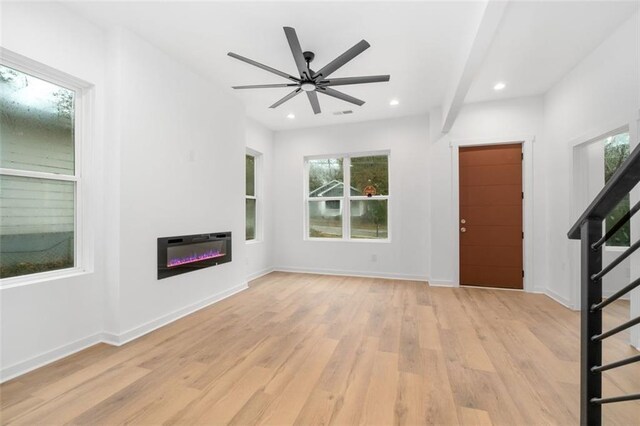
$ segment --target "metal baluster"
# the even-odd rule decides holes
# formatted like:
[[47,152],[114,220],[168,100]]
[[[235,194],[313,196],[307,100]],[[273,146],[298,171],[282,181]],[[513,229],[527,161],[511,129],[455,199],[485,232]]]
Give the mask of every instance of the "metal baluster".
[[602,280],[592,280],[593,276],[602,270],[602,248],[592,249],[592,244],[602,238],[602,219],[587,219],[581,226],[581,354],[581,424],[585,426],[600,425],[602,421],[601,412],[601,404],[592,403],[593,398],[602,398],[602,388],[601,373],[597,371],[591,371],[592,367],[602,365],[602,341],[592,341],[591,336],[597,335],[602,332],[602,310],[591,311],[590,307],[602,302]]

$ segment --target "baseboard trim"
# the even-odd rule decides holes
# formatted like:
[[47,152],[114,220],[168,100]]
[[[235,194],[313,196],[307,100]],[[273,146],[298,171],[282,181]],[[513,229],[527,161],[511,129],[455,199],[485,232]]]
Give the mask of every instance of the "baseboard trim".
[[259,278],[268,274],[272,272],[274,272],[274,268],[270,267],[272,268],[267,268],[257,272],[248,275],[247,277],[247,281],[249,282]]
[[168,314],[150,321],[142,325],[119,334],[109,333],[103,333],[104,337],[104,342],[115,346],[120,346],[145,335],[155,330],[222,300],[234,295],[248,288],[247,282],[244,283],[213,295],[205,299],[183,308],[179,309]]
[[29,359],[7,367],[3,367],[0,371],[0,383],[3,383],[14,378],[59,360],[72,354],[78,352],[103,341],[103,337],[102,333],[97,333],[93,335],[86,337],[36,356]]
[[115,346],[120,346],[204,308],[238,293],[248,288],[248,284],[246,282],[224,291],[215,294],[200,301],[160,317],[120,334],[109,332],[103,332],[95,334],[36,356],[28,360],[0,369],[0,383],[7,381],[49,364],[99,343],[104,343]]
[[434,287],[447,287],[452,288],[459,287],[459,285],[450,280],[446,280],[430,279],[429,282],[429,286]]
[[302,273],[323,275],[346,276],[387,279],[402,280],[415,281],[428,282],[428,278],[423,276],[405,274],[389,273],[364,272],[358,271],[333,270],[291,267],[280,266],[273,268],[274,272],[279,272]]
[[573,306],[573,305],[570,300],[560,295],[554,291],[549,289],[544,289],[543,292],[546,296],[561,304],[569,309],[574,310],[580,310]]

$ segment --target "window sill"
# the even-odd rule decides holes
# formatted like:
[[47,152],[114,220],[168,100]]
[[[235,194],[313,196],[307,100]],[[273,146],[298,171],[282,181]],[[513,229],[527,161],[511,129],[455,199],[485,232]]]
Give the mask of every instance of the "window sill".
[[605,245],[604,248],[605,251],[612,252],[623,252],[629,248],[628,246],[609,246]]
[[251,245],[260,244],[264,242],[264,240],[260,239],[254,239],[252,240],[245,240],[245,244],[247,245]]
[[19,287],[63,279],[73,278],[91,274],[94,272],[79,268],[71,268],[57,271],[53,271],[33,274],[22,276],[0,279],[0,290],[4,290]]
[[354,243],[361,244],[365,243],[382,244],[387,244],[391,243],[391,238],[383,239],[348,239],[334,238],[336,239],[328,238],[305,238],[304,241],[313,242],[325,242],[348,243]]

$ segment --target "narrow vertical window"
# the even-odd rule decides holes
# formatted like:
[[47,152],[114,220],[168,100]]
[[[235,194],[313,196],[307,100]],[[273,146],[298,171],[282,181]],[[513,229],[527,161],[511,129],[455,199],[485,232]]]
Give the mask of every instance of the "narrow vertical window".
[[[604,138],[604,155],[605,185],[630,154],[629,139],[629,133],[625,132]],[[606,232],[613,227],[623,216],[629,212],[630,206],[630,201],[629,194],[626,194],[619,204],[616,206],[606,218],[605,225]],[[630,221],[627,221],[606,243],[607,246],[615,246],[628,247],[630,244]]]
[[0,272],[0,279],[77,267],[77,195],[80,182],[76,154],[76,92],[70,89],[7,66],[0,65]]
[[256,183],[256,157],[252,155],[247,154],[245,163],[246,171],[246,239],[247,241],[256,239],[257,217],[257,206]]

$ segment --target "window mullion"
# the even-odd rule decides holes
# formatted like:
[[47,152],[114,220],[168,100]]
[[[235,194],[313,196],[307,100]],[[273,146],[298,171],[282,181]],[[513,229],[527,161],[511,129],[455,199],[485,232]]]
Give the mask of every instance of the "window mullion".
[[350,219],[350,187],[351,189],[350,157],[345,157],[343,160],[343,166],[344,174],[343,178],[345,183],[343,197],[344,195],[343,220],[343,239],[350,240],[350,226],[351,228]]

